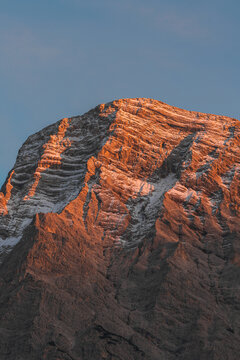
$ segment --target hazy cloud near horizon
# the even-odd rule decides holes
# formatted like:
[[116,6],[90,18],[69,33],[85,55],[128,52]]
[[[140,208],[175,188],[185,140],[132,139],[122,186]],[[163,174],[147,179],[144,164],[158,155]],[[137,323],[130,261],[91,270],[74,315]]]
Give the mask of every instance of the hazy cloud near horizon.
[[0,16],[0,68],[1,82],[0,93],[1,97],[0,170],[0,184],[4,181],[8,172],[13,165],[19,148],[28,136],[45,126],[63,117],[81,114],[97,104],[117,98],[136,97],[151,97],[182,108],[225,115],[239,118],[239,62],[240,58],[239,37],[240,26],[238,17],[240,4],[237,0],[218,0],[195,2],[187,0],[158,1],[128,0],[105,0],[101,1],[61,0],[34,2],[30,0],[13,0],[11,2],[3,0]]

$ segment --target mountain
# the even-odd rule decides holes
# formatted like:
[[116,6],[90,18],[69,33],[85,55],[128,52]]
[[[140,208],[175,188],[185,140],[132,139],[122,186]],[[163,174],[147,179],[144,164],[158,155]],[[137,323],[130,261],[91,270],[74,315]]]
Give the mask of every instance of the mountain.
[[0,236],[1,254],[0,277],[0,360],[102,360],[176,360],[238,360],[240,349],[240,124],[237,119],[182,110],[155,100],[138,98],[120,100],[100,105],[82,116],[66,118],[29,137],[19,151],[16,162],[1,190],[0,197]]

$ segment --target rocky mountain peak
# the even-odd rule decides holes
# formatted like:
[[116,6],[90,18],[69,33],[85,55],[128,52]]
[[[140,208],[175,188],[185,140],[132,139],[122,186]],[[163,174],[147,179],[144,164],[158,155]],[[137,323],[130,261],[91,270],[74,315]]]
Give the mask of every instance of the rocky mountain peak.
[[[240,174],[240,125],[237,119],[182,110],[155,100],[138,98],[118,100],[98,106],[84,115],[64,119],[29,137],[20,150],[15,164],[0,194],[0,239],[2,262],[0,277],[4,295],[0,299],[4,305],[1,314],[3,336],[0,345],[1,359],[33,359],[121,359],[235,359],[239,349],[240,319],[238,314],[240,249],[239,242],[240,224],[239,220],[240,204],[239,180]],[[21,342],[11,342],[18,330],[22,335]]]

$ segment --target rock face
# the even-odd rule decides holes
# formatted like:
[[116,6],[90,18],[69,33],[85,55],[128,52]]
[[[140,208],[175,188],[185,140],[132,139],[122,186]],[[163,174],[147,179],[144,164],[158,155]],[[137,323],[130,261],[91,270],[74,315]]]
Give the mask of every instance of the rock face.
[[62,120],[30,137],[20,149],[16,162],[0,194],[0,239],[2,263],[0,267],[0,360],[58,359],[73,360],[128,359],[169,360],[176,359],[239,360],[240,343],[240,122],[234,119],[182,110],[151,99],[126,99],[99,106],[82,116]]

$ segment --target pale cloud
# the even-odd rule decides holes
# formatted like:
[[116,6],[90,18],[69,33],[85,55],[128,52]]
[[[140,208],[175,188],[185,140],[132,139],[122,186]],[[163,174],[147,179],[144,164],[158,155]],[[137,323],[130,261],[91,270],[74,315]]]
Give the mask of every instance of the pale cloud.
[[209,28],[206,22],[203,17],[199,16],[199,14],[191,12],[181,11],[175,7],[169,7],[154,6],[150,4],[146,5],[140,2],[138,4],[133,0],[129,3],[123,3],[123,8],[128,9],[132,11],[137,15],[141,17],[144,21],[144,25],[152,26],[152,29],[165,31],[165,32],[174,34],[175,36],[187,39],[194,38],[206,38],[209,34]]
[[33,62],[48,62],[57,58],[60,54],[60,50],[52,45],[47,45],[35,34],[29,29],[22,26],[16,26],[6,30],[3,29],[0,34],[1,60],[7,60],[6,63],[10,65],[17,60],[18,64],[22,63],[26,65]]
[[180,14],[176,12],[168,12],[161,14],[154,16],[154,22],[156,26],[160,28],[164,28],[180,37],[189,39],[194,38],[206,38],[209,34],[209,30],[206,24],[201,23],[197,17],[193,14],[185,15]]
[[[160,30],[173,34],[178,37],[187,39],[196,38],[200,39],[209,36],[210,30],[209,25],[201,15],[197,12],[186,11],[186,7],[179,6],[174,6],[166,5],[166,1],[159,0],[158,2],[153,1],[133,0],[90,0],[86,1],[80,0],[59,0],[63,3],[76,5],[93,8],[95,6],[98,8],[109,10],[114,10],[119,13],[119,17],[123,13],[128,14],[139,19],[139,21],[143,21],[143,25],[153,29],[156,31]],[[180,0],[178,4],[181,4]]]

